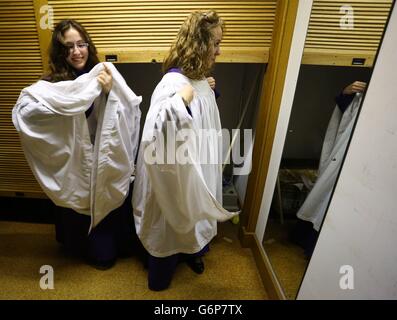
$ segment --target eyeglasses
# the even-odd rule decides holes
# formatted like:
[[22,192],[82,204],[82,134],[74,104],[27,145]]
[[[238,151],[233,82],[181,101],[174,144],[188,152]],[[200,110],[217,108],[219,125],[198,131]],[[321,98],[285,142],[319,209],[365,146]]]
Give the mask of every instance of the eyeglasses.
[[81,50],[85,49],[89,47],[89,43],[88,43],[81,42],[72,44],[68,43],[70,44],[65,44],[65,46],[71,54],[72,51],[73,52],[75,47],[76,47],[80,50]]

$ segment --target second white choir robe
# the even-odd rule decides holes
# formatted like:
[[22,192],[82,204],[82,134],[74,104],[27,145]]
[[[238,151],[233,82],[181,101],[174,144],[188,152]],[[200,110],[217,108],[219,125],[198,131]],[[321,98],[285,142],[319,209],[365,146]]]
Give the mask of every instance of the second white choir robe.
[[343,113],[337,105],[332,115],[328,126],[323,144],[318,172],[318,177],[312,189],[296,215],[301,219],[313,223],[313,228],[317,231],[319,231],[324,218],[327,207],[330,200],[332,191],[336,181],[338,173],[342,163],[358,112],[362,98],[362,94],[357,93],[348,107]]
[[[103,69],[103,64],[98,64],[88,73],[82,75],[74,80],[52,83],[42,80],[22,90],[12,114],[14,126],[19,133],[21,144],[26,158],[34,175],[45,193],[56,205],[73,209],[80,214],[91,215],[91,229],[96,226],[113,210],[122,205],[127,196],[135,168],[134,164],[139,142],[140,112],[139,106],[142,98],[135,95],[116,68],[110,63],[106,63],[112,74],[113,86],[107,98],[102,92],[102,87],[96,78]],[[87,120],[85,112],[94,104],[94,109]]]
[[[209,86],[206,80],[198,81],[192,81],[180,73],[172,72],[165,75],[153,92],[150,108],[146,119],[138,157],[136,179],[134,184],[133,199],[133,206],[136,229],[138,235],[145,248],[153,257],[164,257],[179,253],[195,253],[201,250],[217,234],[217,221],[224,221],[233,217],[238,213],[229,212],[222,207],[222,150],[221,137],[217,135],[222,131],[219,114],[213,90]],[[167,151],[167,147],[174,143],[176,136],[183,129],[198,135],[201,129],[212,129],[212,137],[207,140],[188,139],[175,144],[175,149],[181,148],[186,149],[190,163],[183,164],[174,160],[175,153]],[[185,84],[192,84],[195,94],[190,106],[193,118],[190,116],[181,98],[178,93]],[[166,151],[160,158],[165,161],[153,164],[150,154],[154,150]]]

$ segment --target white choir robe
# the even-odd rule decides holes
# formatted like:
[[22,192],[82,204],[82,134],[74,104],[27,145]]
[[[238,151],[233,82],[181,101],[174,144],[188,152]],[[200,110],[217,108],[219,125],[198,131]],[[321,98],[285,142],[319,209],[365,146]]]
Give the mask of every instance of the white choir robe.
[[[217,221],[224,221],[235,216],[238,212],[229,212],[222,207],[222,149],[221,126],[219,114],[213,90],[209,86],[206,80],[194,81],[177,72],[171,72],[166,74],[154,90],[144,128],[137,164],[137,170],[133,193],[133,208],[137,234],[146,250],[154,257],[165,257],[178,253],[197,253],[217,234]],[[195,94],[189,106],[194,117],[190,116],[178,92],[186,83],[193,86]],[[199,136],[200,129],[212,129],[207,139],[189,139],[177,142],[176,135],[186,130]],[[159,151],[153,155],[162,154],[157,164],[153,164],[153,160],[150,156],[153,150]],[[185,158],[179,157],[189,163],[176,162],[180,150],[188,151],[182,155],[189,155]],[[176,153],[168,151],[175,144]],[[164,147],[167,152],[162,153]]]
[[[23,89],[13,110],[12,115],[14,125],[19,134],[23,151],[33,173],[45,193],[56,205],[73,209],[79,213],[91,216],[91,229],[98,225],[111,211],[122,205],[128,194],[129,188],[135,168],[134,163],[138,147],[140,119],[141,113],[139,108],[142,98],[135,95],[112,63],[106,63],[112,74],[113,80],[112,88],[107,98],[102,92],[102,87],[96,78],[103,69],[103,64],[98,64],[88,73],[82,75],[74,80],[63,81],[55,83],[41,80],[30,86]],[[87,120],[85,113],[93,103],[95,108]]]
[[362,98],[362,94],[357,93],[347,109],[343,112],[336,106],[330,120],[326,133],[323,145],[318,172],[318,177],[312,189],[296,215],[301,219],[313,223],[313,227],[317,232],[320,229],[331,194],[336,181],[339,170],[349,141]]

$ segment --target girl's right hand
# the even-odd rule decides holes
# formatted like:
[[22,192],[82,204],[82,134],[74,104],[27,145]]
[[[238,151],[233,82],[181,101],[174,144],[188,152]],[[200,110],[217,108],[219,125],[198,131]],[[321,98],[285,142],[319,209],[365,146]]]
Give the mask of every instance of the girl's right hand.
[[97,77],[97,79],[101,85],[104,92],[107,94],[109,93],[112,87],[112,83],[113,81],[111,72],[105,64],[103,64],[104,68]]
[[192,86],[188,84],[189,85],[185,85],[178,93],[182,98],[186,106],[190,104],[190,103],[193,99],[194,95],[194,90]]
[[364,91],[366,87],[366,83],[364,82],[356,81],[354,82],[348,86],[343,90],[343,94],[349,95],[350,94],[362,92]]

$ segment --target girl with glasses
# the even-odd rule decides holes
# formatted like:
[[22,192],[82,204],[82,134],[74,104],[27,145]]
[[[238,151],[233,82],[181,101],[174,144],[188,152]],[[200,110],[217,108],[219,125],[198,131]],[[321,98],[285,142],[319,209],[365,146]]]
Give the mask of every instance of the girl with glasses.
[[82,257],[98,269],[109,269],[115,262],[117,257],[129,255],[135,252],[136,239],[131,209],[131,186],[135,157],[138,144],[141,97],[135,95],[112,64],[99,63],[96,48],[89,35],[81,24],[73,20],[62,20],[54,29],[49,49],[49,72],[38,82],[23,90],[13,111],[13,122],[20,134],[21,142],[28,162],[38,181],[49,198],[58,206],[55,213],[56,239],[60,242],[67,253]]

